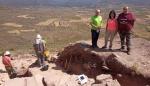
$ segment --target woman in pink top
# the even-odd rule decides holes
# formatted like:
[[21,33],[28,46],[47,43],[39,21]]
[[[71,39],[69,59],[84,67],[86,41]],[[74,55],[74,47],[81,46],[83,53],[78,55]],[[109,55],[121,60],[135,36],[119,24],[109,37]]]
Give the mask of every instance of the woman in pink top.
[[110,11],[108,20],[107,21],[106,29],[105,38],[105,44],[102,48],[104,49],[107,48],[108,40],[110,40],[110,42],[109,49],[112,50],[112,43],[115,36],[117,32],[118,24],[117,26],[116,14],[114,10]]

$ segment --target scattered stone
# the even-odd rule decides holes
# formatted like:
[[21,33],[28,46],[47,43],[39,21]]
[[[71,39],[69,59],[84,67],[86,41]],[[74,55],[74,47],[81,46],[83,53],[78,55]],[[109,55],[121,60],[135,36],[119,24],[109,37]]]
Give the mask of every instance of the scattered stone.
[[117,74],[118,77],[122,77],[122,74]]
[[38,86],[43,86],[43,82],[42,81],[44,77],[42,75],[38,74],[34,76],[35,81],[37,82]]
[[109,80],[106,81],[106,86],[121,86],[117,80],[116,79],[114,80],[110,79],[112,80],[107,81]]
[[[19,78],[11,79],[4,83],[4,86],[43,86],[42,82],[41,84],[42,80],[39,79],[41,78],[37,77],[36,78],[34,77],[27,77],[25,78]],[[40,80],[40,81],[39,82],[39,80]]]
[[97,75],[96,79],[101,82],[108,79],[112,79],[112,76],[109,74],[102,74],[98,76]]

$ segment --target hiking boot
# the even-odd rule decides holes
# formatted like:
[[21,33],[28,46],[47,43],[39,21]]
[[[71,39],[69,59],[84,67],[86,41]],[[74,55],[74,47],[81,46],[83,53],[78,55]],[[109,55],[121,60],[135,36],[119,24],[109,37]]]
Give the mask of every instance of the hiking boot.
[[109,46],[109,50],[112,51],[112,46]]
[[112,48],[109,48],[110,51],[112,51]]
[[131,52],[129,51],[126,52],[128,53],[126,54],[131,55]]
[[96,47],[92,45],[91,48],[95,48]]
[[123,45],[120,49],[120,51],[125,51],[125,47]]
[[127,54],[130,55],[131,54],[130,49],[131,48],[127,48]]
[[108,47],[104,46],[103,45],[102,49],[106,49]]
[[47,65],[43,65],[45,66],[42,66],[40,70],[43,71],[47,71],[49,66]]
[[99,48],[99,46],[96,46],[96,48]]

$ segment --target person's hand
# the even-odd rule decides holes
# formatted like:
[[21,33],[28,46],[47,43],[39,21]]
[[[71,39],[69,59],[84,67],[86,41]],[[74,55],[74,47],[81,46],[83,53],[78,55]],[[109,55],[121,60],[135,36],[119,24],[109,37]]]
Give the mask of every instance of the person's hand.
[[132,28],[131,31],[130,31],[133,36],[134,34],[134,30]]
[[11,57],[11,60],[13,60],[15,59]]
[[97,34],[100,30],[98,29],[96,30]]

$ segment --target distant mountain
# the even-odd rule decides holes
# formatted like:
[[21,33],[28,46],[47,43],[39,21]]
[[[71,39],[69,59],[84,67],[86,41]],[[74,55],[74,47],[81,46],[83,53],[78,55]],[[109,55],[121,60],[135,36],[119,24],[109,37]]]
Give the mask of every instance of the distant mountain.
[[150,4],[150,0],[0,0],[0,5],[16,6],[40,6],[38,5],[43,6],[70,6],[68,7],[73,6],[77,6],[90,7],[99,6],[101,5],[106,6],[110,4],[114,5],[127,4],[138,5],[142,6],[144,5],[149,6]]

